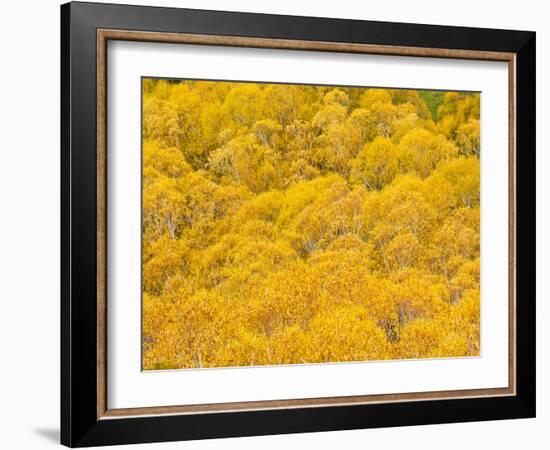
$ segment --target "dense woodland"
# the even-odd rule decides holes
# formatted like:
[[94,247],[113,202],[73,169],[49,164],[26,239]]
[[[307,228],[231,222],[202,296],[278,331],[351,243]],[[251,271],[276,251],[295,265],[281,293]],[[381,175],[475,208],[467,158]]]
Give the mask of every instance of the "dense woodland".
[[480,192],[480,94],[468,93],[197,81],[143,80],[143,368],[161,369],[463,356],[479,354]]

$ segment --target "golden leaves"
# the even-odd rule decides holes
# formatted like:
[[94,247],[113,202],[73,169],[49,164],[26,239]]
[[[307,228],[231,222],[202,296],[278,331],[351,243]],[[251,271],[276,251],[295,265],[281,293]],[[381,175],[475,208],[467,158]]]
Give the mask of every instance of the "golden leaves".
[[143,367],[149,369],[307,363],[479,355],[479,94],[449,93],[429,96],[436,123],[420,91],[194,81],[143,80]]

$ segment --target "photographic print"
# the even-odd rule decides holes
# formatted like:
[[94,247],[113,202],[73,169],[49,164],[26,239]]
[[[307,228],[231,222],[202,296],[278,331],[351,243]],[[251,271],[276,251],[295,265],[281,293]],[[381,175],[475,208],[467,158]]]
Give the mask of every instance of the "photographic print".
[[536,150],[536,32],[526,31],[137,6],[72,2],[61,6],[60,326],[61,443],[71,447],[128,444],[530,418],[536,416],[535,188]]
[[142,368],[154,370],[325,363],[480,356],[480,93],[466,92],[248,82],[142,78]]

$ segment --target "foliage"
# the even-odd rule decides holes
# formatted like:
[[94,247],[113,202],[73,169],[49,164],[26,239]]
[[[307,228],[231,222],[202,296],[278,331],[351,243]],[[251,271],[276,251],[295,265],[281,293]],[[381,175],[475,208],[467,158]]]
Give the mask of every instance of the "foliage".
[[197,81],[143,80],[143,367],[147,369],[234,366],[479,355],[480,192],[479,175],[479,95],[467,93]]
[[424,91],[419,91],[419,95],[424,101],[426,105],[430,111],[434,120],[437,118],[437,112],[438,108],[442,102],[445,92],[443,91],[436,91],[422,90]]

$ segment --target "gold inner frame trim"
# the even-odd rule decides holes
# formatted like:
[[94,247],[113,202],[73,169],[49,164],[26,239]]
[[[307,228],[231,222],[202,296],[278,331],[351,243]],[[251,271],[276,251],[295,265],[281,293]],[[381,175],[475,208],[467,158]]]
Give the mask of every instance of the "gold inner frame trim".
[[[206,35],[105,29],[97,29],[97,235],[97,419],[113,419],[132,416],[147,416],[185,414],[197,414],[274,409],[285,409],[415,401],[507,396],[516,395],[516,266],[515,262],[516,244],[515,228],[516,214],[515,130],[516,126],[515,100],[516,96],[516,53],[482,51],[332,42],[240,37],[236,36]],[[404,393],[279,400],[273,400],[174,406],[109,409],[107,403],[107,220],[107,46],[109,40],[225,46],[276,49],[372,54],[400,56],[482,60],[507,62],[509,75],[509,243],[509,380],[508,387],[497,388]]]

